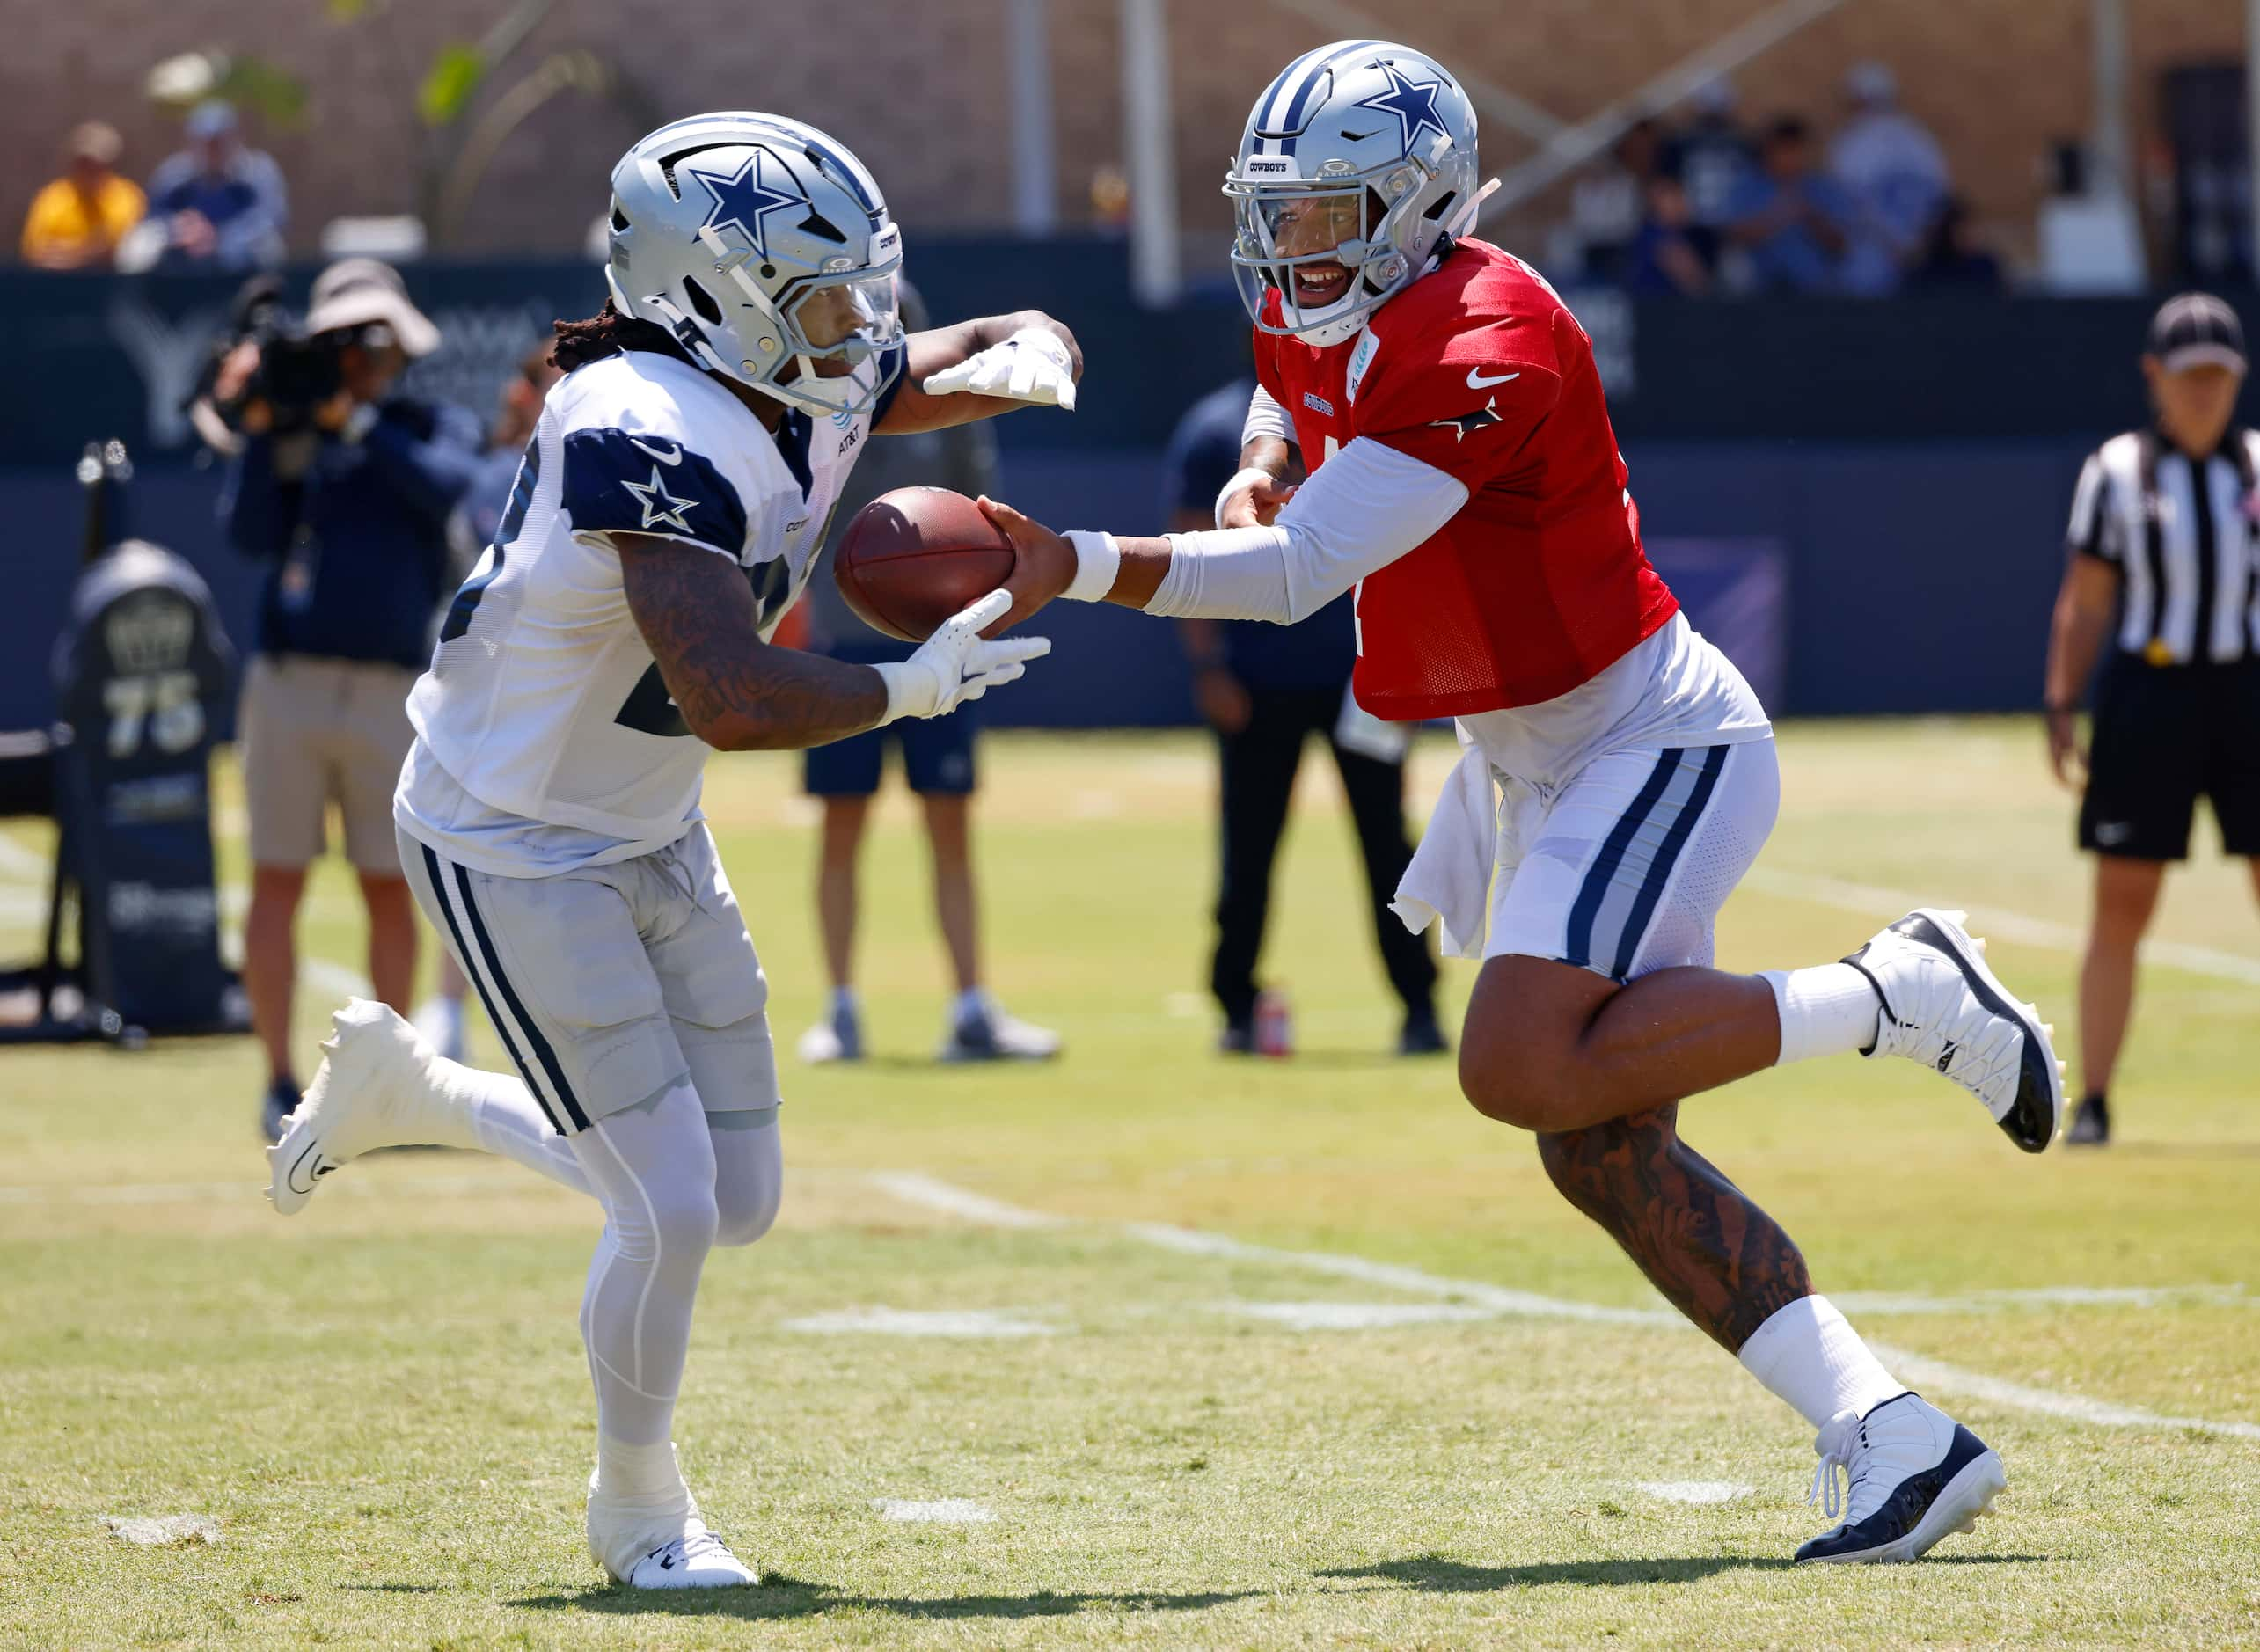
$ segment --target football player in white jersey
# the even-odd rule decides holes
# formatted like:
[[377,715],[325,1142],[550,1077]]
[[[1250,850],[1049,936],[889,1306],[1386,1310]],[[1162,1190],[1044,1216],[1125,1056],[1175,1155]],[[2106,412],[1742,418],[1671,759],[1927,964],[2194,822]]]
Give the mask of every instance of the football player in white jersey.
[[807,748],[905,716],[933,717],[1018,676],[1046,641],[980,640],[1007,603],[998,592],[948,622],[906,662],[864,667],[771,646],[765,640],[803,585],[847,473],[869,435],[939,428],[1033,403],[1072,407],[1079,357],[1067,329],[1033,311],[903,336],[896,306],[901,241],[872,177],[842,145],[796,121],[730,112],[672,122],[638,143],[614,169],[604,312],[557,327],[556,362],[567,375],[550,391],[494,540],[457,597],[408,708],[418,735],[394,799],[402,862],[424,911],[478,990],[517,1071],[489,1074],[441,1059],[384,1005],[355,1001],[338,1014],[326,1060],[272,1154],[270,1197],[282,1213],[302,1209],[324,1175],[374,1147],[431,1143],[500,1152],[601,1202],[606,1218],[581,1312],[599,1417],[586,1526],[592,1553],[614,1578],[638,1588],[749,1583],[755,1576],[705,1525],[676,1465],[669,1431],[699,1274],[710,1247],[750,1244],[768,1230],[779,1202],[779,1091],[762,970],[698,805],[706,750]]

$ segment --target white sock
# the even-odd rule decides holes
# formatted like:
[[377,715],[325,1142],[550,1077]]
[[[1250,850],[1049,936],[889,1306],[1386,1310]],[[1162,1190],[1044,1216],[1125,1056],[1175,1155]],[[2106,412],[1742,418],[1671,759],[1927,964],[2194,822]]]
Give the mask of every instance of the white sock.
[[436,1057],[428,1064],[431,1080],[450,1115],[468,1126],[469,1140],[450,1140],[441,1144],[472,1148],[510,1159],[575,1191],[593,1195],[595,1189],[567,1141],[551,1123],[523,1081],[517,1076],[487,1071]]
[[1789,971],[1761,972],[1775,995],[1781,1029],[1781,1049],[1775,1065],[1821,1056],[1855,1052],[1872,1047],[1877,1037],[1880,1006],[1876,992],[1866,976],[1849,964],[1835,963]]
[[664,1500],[684,1487],[673,1446],[665,1439],[646,1444],[633,1444],[616,1439],[599,1430],[597,1444],[596,1485],[609,1497],[623,1500]]
[[1814,1294],[1787,1305],[1765,1321],[1739,1350],[1737,1357],[1758,1380],[1818,1429],[1845,1409],[1863,1416],[1874,1407],[1908,1391],[1888,1373],[1838,1310],[1824,1297]]

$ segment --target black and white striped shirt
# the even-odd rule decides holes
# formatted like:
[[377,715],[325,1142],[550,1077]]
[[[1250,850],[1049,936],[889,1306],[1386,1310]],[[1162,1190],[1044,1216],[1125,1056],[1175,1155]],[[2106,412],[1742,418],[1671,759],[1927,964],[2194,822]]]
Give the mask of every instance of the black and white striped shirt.
[[2194,462],[2151,430],[2130,431],[2104,442],[2086,462],[2075,493],[2069,530],[2071,549],[2118,567],[2125,582],[2117,646],[2158,666],[2232,662],[2260,654],[2260,433],[2232,425],[2214,454]]

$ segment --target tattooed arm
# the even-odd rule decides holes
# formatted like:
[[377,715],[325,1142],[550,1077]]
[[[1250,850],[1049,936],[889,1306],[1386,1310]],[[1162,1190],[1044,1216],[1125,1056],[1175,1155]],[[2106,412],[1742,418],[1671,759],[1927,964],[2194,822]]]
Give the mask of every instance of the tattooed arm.
[[1560,1192],[1614,1239],[1657,1288],[1692,1322],[1730,1352],[1736,1352],[1776,1310],[1814,1291],[1802,1254],[1782,1230],[1722,1173],[1677,1137],[1675,1105],[1576,1130],[1539,1136],[1541,1160]]
[[719,749],[788,749],[820,745],[874,727],[884,720],[889,702],[885,681],[876,669],[767,644],[758,635],[751,588],[740,569],[719,555],[663,538],[618,532],[609,536],[619,556],[627,602],[670,695],[694,735]]

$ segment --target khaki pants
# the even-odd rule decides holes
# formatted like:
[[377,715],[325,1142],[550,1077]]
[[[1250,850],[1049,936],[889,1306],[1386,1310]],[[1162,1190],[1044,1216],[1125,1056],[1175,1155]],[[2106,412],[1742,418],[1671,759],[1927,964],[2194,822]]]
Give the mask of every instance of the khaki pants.
[[505,1047],[554,1127],[565,1134],[648,1100],[687,1075],[708,1114],[776,1107],[780,1097],[766,1006],[767,983],[706,827],[701,822],[675,845],[629,860],[547,877],[507,878],[464,866],[402,832],[396,851],[421,909],[478,990]]
[[258,655],[250,662],[240,700],[238,726],[253,863],[261,866],[301,869],[325,851],[325,807],[335,800],[342,818],[347,857],[362,872],[385,876],[399,875],[392,830],[391,798],[413,736],[405,704],[418,672],[391,664],[286,655]]

